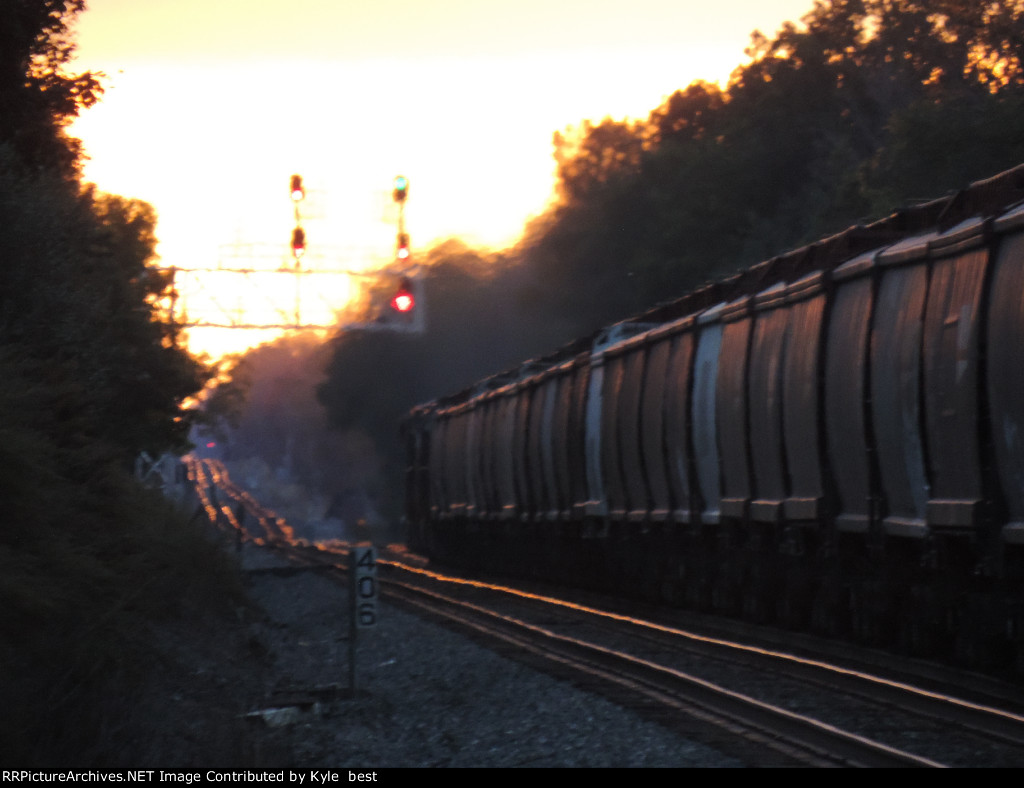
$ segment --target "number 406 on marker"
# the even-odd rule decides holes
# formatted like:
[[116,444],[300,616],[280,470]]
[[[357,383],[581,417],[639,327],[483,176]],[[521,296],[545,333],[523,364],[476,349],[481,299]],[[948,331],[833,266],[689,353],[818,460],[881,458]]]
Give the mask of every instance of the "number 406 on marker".
[[353,547],[352,553],[353,569],[352,573],[353,581],[353,591],[354,617],[357,628],[370,628],[375,626],[377,622],[377,568],[375,551],[372,546]]

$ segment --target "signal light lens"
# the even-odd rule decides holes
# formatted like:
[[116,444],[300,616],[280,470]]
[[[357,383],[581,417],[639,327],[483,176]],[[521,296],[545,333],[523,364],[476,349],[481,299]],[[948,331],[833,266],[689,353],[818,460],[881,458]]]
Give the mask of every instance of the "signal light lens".
[[402,280],[398,290],[391,300],[390,304],[392,308],[401,313],[408,313],[415,307],[415,299],[412,293],[410,281],[406,278]]
[[296,202],[300,201],[304,199],[305,193],[301,176],[296,174],[291,176],[290,187],[291,199]]
[[291,243],[292,253],[296,259],[301,258],[305,252],[306,243],[304,231],[301,227],[297,227],[293,230]]
[[393,198],[395,202],[403,203],[408,194],[408,190],[409,184],[408,179],[403,176],[397,176],[394,180]]

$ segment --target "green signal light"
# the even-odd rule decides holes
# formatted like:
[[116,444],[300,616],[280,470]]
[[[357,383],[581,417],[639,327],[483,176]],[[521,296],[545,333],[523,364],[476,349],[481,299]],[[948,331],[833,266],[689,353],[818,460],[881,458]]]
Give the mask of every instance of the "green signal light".
[[393,197],[396,202],[402,202],[407,198],[409,184],[408,179],[403,176],[397,176],[394,180],[394,186]]

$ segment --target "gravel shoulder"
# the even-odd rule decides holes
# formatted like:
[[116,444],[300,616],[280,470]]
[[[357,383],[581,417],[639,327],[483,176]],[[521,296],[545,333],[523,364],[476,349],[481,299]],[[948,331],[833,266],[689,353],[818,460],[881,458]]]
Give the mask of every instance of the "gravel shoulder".
[[[139,707],[144,724],[135,732],[142,737],[157,718],[164,731],[150,753],[138,745],[129,749],[136,755],[178,768],[243,766],[269,768],[508,767],[701,767],[738,765],[732,760],[617,705],[487,650],[464,637],[383,603],[377,628],[360,631],[357,654],[357,694],[348,698],[348,614],[345,588],[317,572],[275,573],[273,558],[246,547],[241,560],[253,608],[239,611],[237,624],[161,633],[169,663],[156,677]],[[346,688],[331,697],[330,687]]]

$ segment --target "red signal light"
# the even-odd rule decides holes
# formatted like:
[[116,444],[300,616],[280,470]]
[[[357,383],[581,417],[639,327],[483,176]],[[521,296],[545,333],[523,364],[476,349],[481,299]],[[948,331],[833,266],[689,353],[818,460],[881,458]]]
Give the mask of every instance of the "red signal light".
[[396,258],[400,261],[407,262],[410,256],[409,235],[406,233],[400,233],[398,236],[396,250]]
[[293,229],[291,244],[293,257],[297,259],[302,257],[305,252],[306,246],[305,235],[304,231],[300,226]]
[[392,298],[390,302],[390,306],[397,311],[401,313],[408,313],[415,307],[415,299],[411,288],[411,284],[408,278],[403,278],[398,290]]
[[302,177],[296,174],[291,176],[290,183],[290,189],[291,199],[296,202],[300,201],[304,199],[305,193],[302,183]]

